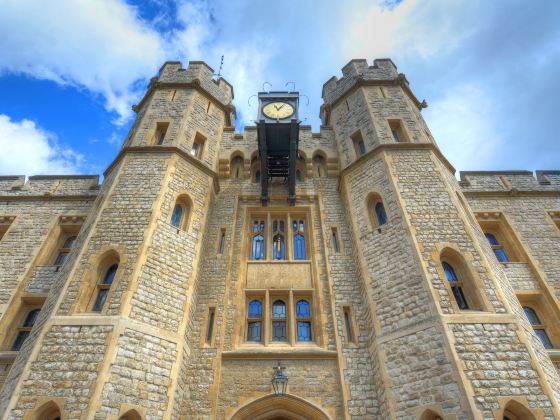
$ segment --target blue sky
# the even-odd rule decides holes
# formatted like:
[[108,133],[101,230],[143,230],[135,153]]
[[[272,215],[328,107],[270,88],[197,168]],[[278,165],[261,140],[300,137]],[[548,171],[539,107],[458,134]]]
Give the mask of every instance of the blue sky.
[[440,147],[457,170],[560,169],[560,145],[556,128],[560,80],[560,2],[553,0],[534,1],[498,0],[391,0],[299,1],[267,2],[256,0],[175,1],[165,0],[50,0],[46,2],[27,0],[0,0],[0,174],[27,174],[102,173],[115,156],[133,120],[131,106],[140,100],[149,80],[165,60],[204,60],[217,71],[222,53],[225,57],[222,74],[234,87],[239,126],[251,124],[257,109],[248,105],[247,100],[268,81],[276,91],[284,89],[287,81],[294,81],[298,90],[310,98],[310,104],[299,114],[318,131],[322,84],[353,58],[365,58],[371,63],[374,58],[390,57],[406,75],[419,99],[427,99],[429,106],[423,113]]

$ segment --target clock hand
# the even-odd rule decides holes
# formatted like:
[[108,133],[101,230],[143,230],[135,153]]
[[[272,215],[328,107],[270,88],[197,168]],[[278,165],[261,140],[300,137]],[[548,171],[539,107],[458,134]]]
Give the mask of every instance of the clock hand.
[[285,104],[282,104],[278,109],[277,107],[278,112]]
[[277,111],[281,108],[279,108],[275,105],[274,104],[274,107]]

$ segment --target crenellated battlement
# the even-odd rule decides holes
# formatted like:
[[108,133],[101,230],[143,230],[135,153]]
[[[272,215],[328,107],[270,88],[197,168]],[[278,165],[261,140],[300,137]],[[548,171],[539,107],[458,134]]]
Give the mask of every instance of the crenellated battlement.
[[203,61],[189,61],[187,69],[183,68],[181,62],[177,61],[168,61],[160,68],[159,75],[151,80],[150,87],[154,84],[161,83],[192,83],[197,84],[218,101],[224,105],[229,105],[234,97],[233,86],[222,77],[214,79],[214,70]]
[[460,172],[460,184],[464,192],[505,192],[509,193],[524,192],[529,192],[560,191],[560,171],[550,170],[537,170],[534,175],[532,171],[519,170],[517,171],[464,171]]
[[22,175],[16,176],[0,176],[0,196],[6,197],[45,196],[96,196],[99,189],[99,175],[73,175],[51,176],[32,176],[27,179]]
[[386,58],[382,59],[375,59],[372,66],[368,65],[367,60],[363,59],[353,59],[342,68],[343,77],[339,79],[335,75],[323,85],[322,93],[322,97],[325,103],[332,104],[341,96],[353,87],[359,81],[385,81],[389,82],[401,79],[406,80],[403,75],[399,75],[397,68],[391,59]]

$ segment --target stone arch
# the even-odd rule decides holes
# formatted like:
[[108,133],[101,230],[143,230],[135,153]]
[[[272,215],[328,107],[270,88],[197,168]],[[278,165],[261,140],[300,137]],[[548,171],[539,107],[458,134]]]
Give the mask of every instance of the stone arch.
[[57,403],[53,401],[48,402],[43,404],[33,412],[29,419],[38,420],[61,420],[63,417],[60,409]]
[[526,406],[518,401],[514,400],[510,400],[505,406],[502,416],[500,416],[500,419],[509,420],[536,420],[537,418]]
[[127,411],[119,417],[119,420],[142,420],[142,417],[138,411],[134,409],[131,409]]
[[318,149],[313,154],[312,160],[313,172],[313,177],[325,177],[328,175],[327,164],[327,159],[326,155],[322,150]]
[[419,420],[443,420],[443,417],[444,416],[432,409],[426,409],[419,418]]
[[244,174],[245,166],[244,155],[241,151],[237,150],[231,154],[230,159],[230,177],[236,179],[244,179]]
[[299,397],[292,395],[277,396],[270,394],[252,401],[237,410],[229,420],[265,420],[279,418],[284,418],[296,420],[330,420],[330,418],[322,409],[311,403]]

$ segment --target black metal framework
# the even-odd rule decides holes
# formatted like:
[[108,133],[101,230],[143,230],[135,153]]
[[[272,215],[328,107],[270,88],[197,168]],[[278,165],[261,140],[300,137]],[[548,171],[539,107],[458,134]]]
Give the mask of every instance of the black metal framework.
[[[297,113],[299,94],[295,92],[271,92],[269,93],[259,93],[260,109],[257,130],[259,153],[261,164],[260,174],[261,190],[261,203],[266,206],[269,200],[269,184],[273,178],[283,178],[288,187],[288,201],[289,205],[295,205],[296,199],[295,187],[296,183],[296,168],[298,148],[299,124]],[[262,112],[262,108],[273,101],[289,103],[296,111],[287,119],[271,119]]]

